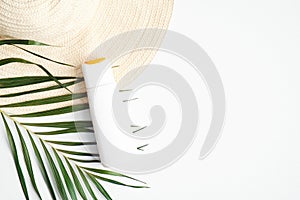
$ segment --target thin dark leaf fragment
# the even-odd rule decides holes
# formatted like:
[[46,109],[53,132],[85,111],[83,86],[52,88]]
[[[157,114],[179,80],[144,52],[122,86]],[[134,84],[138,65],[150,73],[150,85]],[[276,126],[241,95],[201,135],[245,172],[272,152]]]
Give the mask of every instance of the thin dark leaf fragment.
[[150,144],[146,144],[144,145],[143,145],[139,147],[137,147],[137,150],[144,151],[144,149],[142,149]]
[[137,100],[139,98],[131,98],[133,99],[123,100],[123,102],[127,102]]
[[135,125],[130,125],[130,127],[136,128],[141,126]]
[[148,126],[143,126],[145,127],[142,127],[132,132],[133,133],[139,132],[140,131],[146,128]]
[[132,89],[120,89],[119,92],[125,92],[132,91]]

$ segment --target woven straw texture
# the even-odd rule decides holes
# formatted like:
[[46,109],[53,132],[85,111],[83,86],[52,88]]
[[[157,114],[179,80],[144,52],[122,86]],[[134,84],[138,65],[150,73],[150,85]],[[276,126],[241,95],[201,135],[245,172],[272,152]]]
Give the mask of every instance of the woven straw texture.
[[[16,38],[17,39],[30,39],[58,46],[60,47],[48,47],[26,46],[25,48],[52,59],[62,62],[68,63],[76,66],[76,68],[56,64],[36,57],[11,46],[0,46],[0,59],[11,57],[23,58],[44,65],[54,76],[81,76],[81,65],[95,48],[104,41],[120,33],[136,29],[151,28],[167,29],[171,17],[173,5],[173,0],[73,0],[19,0],[15,1],[9,0],[0,0],[0,39]],[[119,66],[114,72],[116,80],[118,80],[131,69],[138,66],[149,63],[156,52],[144,50],[132,53],[116,61]],[[0,67],[0,78],[25,76],[46,75],[43,71],[34,65],[16,64],[9,64]],[[79,101],[87,101],[85,100],[76,100],[50,105],[21,108],[9,108],[5,109],[6,112],[14,114],[28,113],[41,110],[58,108],[64,106],[75,104]],[[44,97],[49,97],[60,94],[66,94],[69,92],[63,88],[49,92],[26,95],[12,99],[0,98],[1,104],[5,104],[12,103]],[[55,85],[55,83],[44,83],[18,89],[24,91],[48,85]],[[1,94],[5,94],[17,92],[17,88],[0,89]],[[68,88],[74,91],[74,87],[85,90],[84,84]],[[155,39],[158,43],[161,41],[163,33]],[[110,48],[118,48],[118,43]]]

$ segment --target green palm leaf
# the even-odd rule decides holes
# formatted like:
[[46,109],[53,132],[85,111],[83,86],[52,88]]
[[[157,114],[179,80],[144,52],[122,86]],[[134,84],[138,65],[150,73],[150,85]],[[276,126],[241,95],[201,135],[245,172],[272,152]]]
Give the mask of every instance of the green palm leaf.
[[[21,131],[21,129],[26,131],[36,158],[39,168],[52,199],[59,199],[57,194],[64,200],[70,199],[77,200],[76,190],[83,199],[98,199],[93,190],[91,184],[93,184],[102,195],[108,200],[112,199],[99,181],[107,182],[118,185],[139,188],[145,188],[145,186],[133,186],[103,176],[118,177],[134,180],[144,184],[143,182],[128,176],[108,170],[84,167],[79,164],[97,163],[100,165],[99,153],[92,153],[86,150],[77,150],[72,148],[74,148],[86,145],[96,145],[96,141],[72,141],[60,140],[59,137],[51,140],[41,138],[45,136],[71,135],[93,133],[93,126],[91,120],[83,120],[69,121],[65,120],[53,122],[27,121],[32,118],[36,119],[39,118],[53,116],[59,116],[80,111],[89,110],[88,103],[80,103],[76,105],[69,105],[59,108],[52,108],[51,106],[63,102],[70,102],[74,99],[82,99],[86,98],[86,92],[80,93],[59,95],[60,93],[51,97],[42,97],[38,99],[21,100],[16,103],[0,104],[0,109],[13,108],[26,108],[33,106],[48,105],[47,109],[36,112],[16,114],[9,114],[2,110],[0,110],[7,134],[8,139],[23,192],[26,199],[29,199],[26,183],[20,163],[17,150],[11,130],[6,120],[6,117],[13,122],[20,142],[26,168],[33,187],[38,196],[42,199],[35,181],[36,174],[32,167],[32,157]],[[0,98],[5,98],[8,100],[25,95],[29,95],[39,93],[45,93],[49,91],[66,89],[71,91],[67,88],[83,81],[83,77],[61,76],[53,76],[43,65],[20,58],[8,58],[0,60],[0,66],[11,63],[30,64],[35,65],[45,72],[48,76],[32,76],[4,78],[0,79]],[[27,45],[50,46],[47,44],[30,40],[0,40],[0,45],[10,45],[38,57],[52,62],[56,64],[71,66],[48,58],[37,54],[16,45]],[[16,89],[23,88],[27,85],[29,89],[10,93],[1,93],[1,89]],[[55,128],[55,130],[47,131],[32,131],[31,128]],[[48,82],[56,85],[41,86],[41,83],[48,83]],[[40,86],[39,88],[32,89],[28,86]],[[75,168],[80,175],[80,177],[76,176]],[[38,144],[33,137],[38,138]],[[54,145],[61,145],[57,149]],[[53,182],[49,179],[53,176]],[[88,194],[84,193],[86,188]],[[49,173],[47,170],[47,165],[49,168]],[[42,159],[45,155],[45,161]],[[51,149],[51,153],[47,148]],[[54,189],[57,188],[58,193]],[[21,122],[24,120],[28,122]]]

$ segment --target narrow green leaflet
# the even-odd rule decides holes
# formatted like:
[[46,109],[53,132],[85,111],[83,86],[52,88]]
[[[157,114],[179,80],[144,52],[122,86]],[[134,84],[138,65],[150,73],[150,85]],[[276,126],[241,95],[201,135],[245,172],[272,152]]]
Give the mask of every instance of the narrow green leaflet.
[[24,59],[20,58],[4,58],[6,59],[1,59],[0,62],[0,66],[1,66],[11,63],[15,63],[30,64],[35,65],[45,72],[49,77],[51,77],[53,81],[54,81],[63,88],[64,88],[70,92],[71,93],[72,93],[68,88],[63,86],[61,82],[52,75],[46,68],[41,65]]
[[55,115],[64,114],[72,112],[74,112],[87,109],[89,108],[89,105],[87,104],[77,104],[79,105],[69,106],[68,106],[60,108],[49,110],[38,112],[23,114],[11,115],[11,117],[37,117],[48,116]]
[[30,45],[45,46],[53,46],[45,43],[42,43],[37,41],[31,40],[24,40],[14,39],[10,39],[8,40],[0,40],[0,45],[10,45],[14,44],[25,45]]
[[21,47],[15,45],[26,45],[43,46],[49,46],[56,47],[53,45],[51,45],[32,40],[22,40],[14,39],[10,39],[8,40],[0,40],[0,46],[3,45],[12,45],[26,52],[43,59],[59,64],[72,67],[76,67],[75,66],[68,64],[56,61],[38,54],[28,50]]
[[73,200],[77,200],[77,198],[74,186],[69,176],[61,159],[54,148],[52,148],[57,161],[61,170],[64,180],[70,195],[72,199]]
[[92,177],[94,176],[88,173],[87,174],[90,179],[94,184],[97,188],[107,200],[112,200],[112,199],[105,189],[103,187],[96,179],[97,178]]
[[94,142],[77,142],[63,141],[59,141],[45,140],[45,142],[46,142],[59,145],[70,146],[76,146],[91,145],[95,145],[98,143]]
[[61,196],[63,200],[68,200],[68,196],[67,195],[61,178],[57,168],[56,167],[51,155],[45,145],[41,139],[40,140],[45,153],[50,166],[52,172],[54,176],[56,183],[56,185]]
[[54,190],[50,181],[49,176],[47,172],[43,161],[39,151],[30,133],[27,131],[29,137],[33,148],[38,161],[39,168],[42,174],[44,181],[45,181],[49,191],[53,200],[54,200],[58,199],[56,198]]
[[65,134],[70,133],[85,132],[93,133],[94,131],[90,129],[84,128],[77,127],[79,128],[74,127],[76,128],[74,128],[66,129],[54,131],[40,132],[35,132],[35,134],[40,135],[54,135]]
[[115,176],[127,178],[132,180],[137,181],[141,183],[146,184],[145,182],[139,180],[125,175],[120,173],[115,172],[108,170],[99,169],[84,167],[82,167],[83,169],[93,172],[101,174]]
[[83,127],[91,127],[93,126],[92,121],[65,121],[67,122],[62,122],[40,123],[22,123],[23,125],[39,127],[47,127],[62,128],[66,128]]
[[77,189],[77,190],[81,196],[84,200],[88,200],[88,199],[84,191],[83,187],[82,187],[80,182],[78,178],[77,179],[77,175],[74,170],[72,166],[66,157],[65,156],[65,160],[71,173],[73,178],[73,182],[74,182]]
[[[5,97],[15,97],[28,94],[32,94],[42,92],[49,91],[57,89],[61,89],[61,87],[57,85],[53,86],[37,89],[26,91],[21,92],[13,93],[8,94],[0,95],[0,97],[4,98]],[[73,85],[79,82],[77,81],[72,81],[70,82],[65,83],[61,84],[64,85],[66,87]]]
[[0,109],[1,108],[18,107],[31,106],[41,105],[57,103],[73,100],[78,99],[85,97],[86,97],[86,93],[79,93],[77,94],[69,94],[58,96],[51,97],[26,101],[18,103],[7,104],[5,105],[0,105]]
[[38,57],[49,61],[54,63],[67,66],[72,67],[76,67],[73,65],[64,63],[57,61],[54,60],[43,56],[33,52],[25,49],[21,47],[14,45],[12,45],[26,52]]
[[69,157],[66,157],[70,160],[72,160],[76,162],[85,163],[100,163],[100,160],[98,159],[85,160],[81,159],[77,159]]
[[29,153],[26,143],[19,128],[16,123],[17,122],[14,122],[16,129],[18,133],[19,138],[21,143],[23,155],[25,162],[28,173],[32,184],[35,191],[40,199],[42,199],[37,186],[36,183],[34,175],[33,170]]
[[97,200],[97,198],[94,193],[87,179],[81,169],[77,166],[76,165],[78,172],[79,172],[82,179],[86,187],[90,194],[93,199],[93,200]]
[[[0,89],[5,88],[10,88],[24,86],[36,84],[42,83],[50,81],[54,81],[48,76],[26,76],[22,77],[4,78],[0,79]],[[56,76],[55,78],[58,80],[65,80],[72,79],[76,79],[76,77],[67,77],[61,76],[63,77]],[[58,88],[61,88],[59,85]]]
[[96,178],[97,179],[107,182],[114,184],[128,187],[137,188],[150,188],[147,186],[140,186],[128,185],[118,181],[107,178],[100,176],[88,173],[90,174],[88,175],[90,175]]
[[3,121],[5,125],[6,130],[8,139],[13,156],[15,164],[19,178],[20,183],[22,187],[23,192],[26,199],[27,200],[29,200],[28,192],[27,189],[26,184],[22,170],[19,162],[18,155],[15,143],[10,129],[4,116],[2,112],[1,113],[1,114]]
[[95,156],[99,156],[99,154],[95,153],[96,154],[84,152],[72,151],[60,149],[56,149],[56,150],[61,152],[64,153],[72,155],[83,156],[91,156],[91,157]]

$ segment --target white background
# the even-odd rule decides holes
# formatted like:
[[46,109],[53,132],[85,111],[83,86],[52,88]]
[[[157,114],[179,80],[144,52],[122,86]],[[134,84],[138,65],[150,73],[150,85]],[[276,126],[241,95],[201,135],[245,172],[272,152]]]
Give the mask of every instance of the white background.
[[[149,184],[152,189],[133,189],[107,185],[109,191],[116,200],[159,200],[166,199],[183,200],[187,199],[196,200],[242,200],[296,200],[300,199],[300,98],[300,60],[299,56],[300,48],[300,2],[296,0],[212,0],[208,1],[184,0],[176,0],[170,28],[189,37],[201,45],[212,59],[217,67],[223,81],[227,98],[227,115],[223,135],[216,148],[210,156],[202,161],[198,161],[199,152],[200,136],[186,155],[175,164],[164,170],[151,175],[136,176]],[[2,134],[0,155],[1,159],[0,170],[0,199],[17,200],[24,199],[11,156],[5,138]]]

